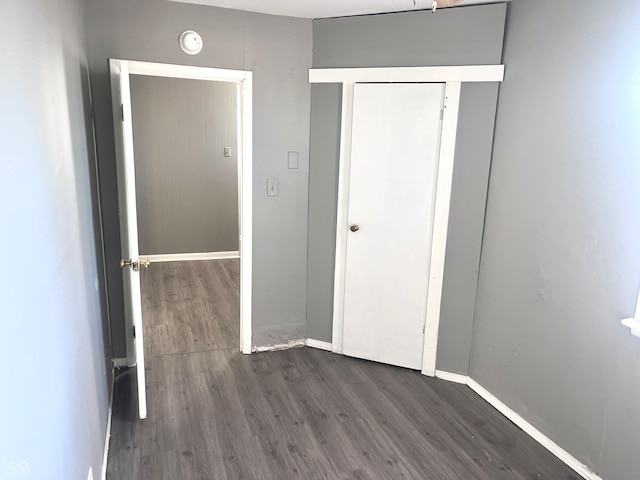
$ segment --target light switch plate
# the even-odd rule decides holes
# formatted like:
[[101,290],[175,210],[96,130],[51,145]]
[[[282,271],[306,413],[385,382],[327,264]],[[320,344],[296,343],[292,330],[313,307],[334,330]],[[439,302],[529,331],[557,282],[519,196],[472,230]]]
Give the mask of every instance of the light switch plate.
[[299,155],[297,151],[292,151],[288,152],[288,168],[291,169],[298,169],[299,167]]
[[224,147],[224,156],[227,157],[231,157],[231,147]]
[[267,179],[267,196],[278,196],[279,194],[278,179]]

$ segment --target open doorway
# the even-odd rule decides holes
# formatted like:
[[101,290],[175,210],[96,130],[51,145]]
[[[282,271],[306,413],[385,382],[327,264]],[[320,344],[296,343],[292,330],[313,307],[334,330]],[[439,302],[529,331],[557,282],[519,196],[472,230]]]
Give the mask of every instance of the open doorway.
[[[237,240],[238,250],[178,252],[180,256],[191,255],[192,259],[204,253],[207,259],[225,257],[230,262],[235,261],[239,287],[239,302],[235,302],[239,315],[237,343],[242,353],[251,353],[251,343],[252,195],[252,73],[247,71],[219,69],[110,59],[111,84],[116,144],[116,161],[118,168],[118,198],[120,222],[121,256],[120,264],[123,274],[127,352],[127,365],[136,367],[136,376],[139,417],[145,419],[147,415],[145,370],[144,325],[142,313],[141,276],[141,267],[150,265],[149,258],[140,257],[136,183],[136,169],[131,92],[131,80],[137,75],[142,76],[232,83],[235,90],[236,120],[236,148],[237,156],[235,181],[237,198],[237,229],[234,236]],[[175,131],[188,135],[193,129],[186,128],[176,120]],[[221,274],[232,278],[234,269],[232,264]],[[178,258],[167,258],[165,253],[151,254],[165,256],[154,260],[177,260]],[[222,150],[224,155],[234,147],[225,145]],[[179,167],[173,177],[182,175],[183,170]],[[185,285],[194,283],[185,276]],[[181,203],[178,198],[168,202]],[[190,214],[183,209],[181,216]],[[210,279],[204,282],[216,283]],[[182,294],[189,289],[185,286]]]
[[239,250],[238,97],[236,84],[228,82],[142,75],[131,75],[130,79],[135,165],[136,200],[140,259],[149,259],[152,268],[141,270],[141,295],[146,358],[169,354],[186,354],[214,349],[239,348],[239,278],[240,256]]

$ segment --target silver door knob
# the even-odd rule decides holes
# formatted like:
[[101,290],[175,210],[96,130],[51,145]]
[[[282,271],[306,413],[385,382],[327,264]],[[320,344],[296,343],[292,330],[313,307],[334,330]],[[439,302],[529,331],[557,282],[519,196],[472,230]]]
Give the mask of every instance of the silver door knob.
[[351,232],[357,232],[359,230],[359,226],[357,225],[351,225],[350,228]]

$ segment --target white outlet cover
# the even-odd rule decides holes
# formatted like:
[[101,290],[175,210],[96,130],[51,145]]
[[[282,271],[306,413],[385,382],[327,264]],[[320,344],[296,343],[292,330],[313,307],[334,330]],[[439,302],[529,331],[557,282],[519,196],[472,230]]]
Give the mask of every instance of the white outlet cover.
[[297,151],[291,151],[289,152],[288,153],[288,169],[298,169],[299,167],[299,155]]

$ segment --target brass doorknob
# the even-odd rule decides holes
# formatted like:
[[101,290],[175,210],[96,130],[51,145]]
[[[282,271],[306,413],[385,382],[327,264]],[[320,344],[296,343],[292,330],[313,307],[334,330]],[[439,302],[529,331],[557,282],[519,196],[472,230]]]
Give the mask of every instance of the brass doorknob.
[[146,268],[148,269],[151,262],[148,258],[137,261],[132,261],[131,259],[124,261],[126,260],[121,260],[120,263],[120,267],[123,268],[128,267],[126,266],[131,267],[132,270],[137,272],[141,266]]
[[120,260],[120,266],[121,268],[130,267],[134,271],[138,271],[139,269],[139,262],[130,260]]
[[359,226],[357,225],[352,225],[351,224],[350,229],[353,232],[357,232],[359,230]]

